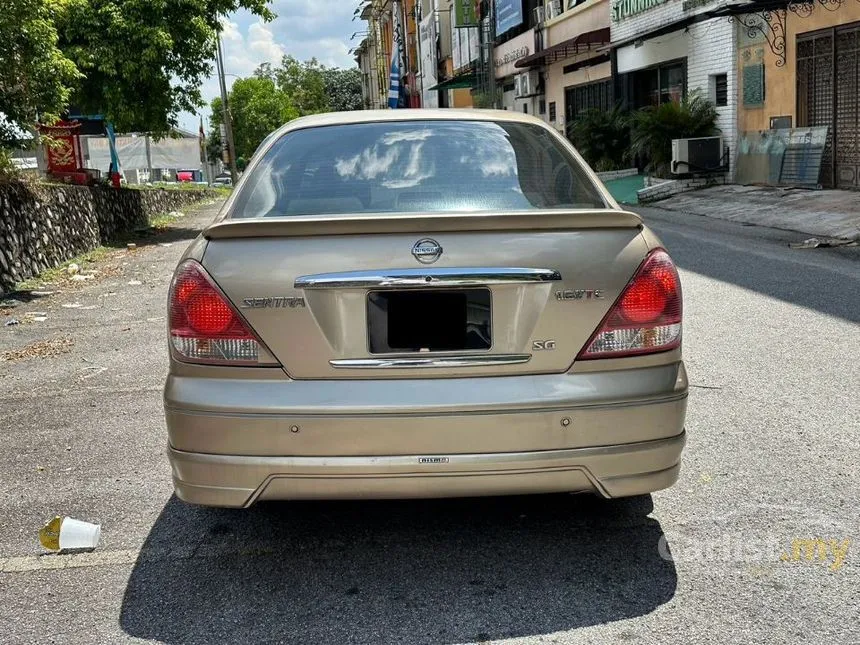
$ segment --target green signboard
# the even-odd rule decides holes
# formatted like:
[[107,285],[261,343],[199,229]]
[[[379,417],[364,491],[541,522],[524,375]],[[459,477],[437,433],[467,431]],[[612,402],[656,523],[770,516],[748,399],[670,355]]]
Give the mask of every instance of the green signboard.
[[[611,20],[616,23],[625,18],[642,13],[650,9],[667,3],[670,0],[613,0],[611,7]],[[682,9],[684,12],[693,11],[710,4],[716,0],[685,0],[682,4]]]
[[611,11],[611,21],[618,22],[624,18],[638,14],[660,5],[665,4],[668,0],[617,0],[612,4]]
[[476,4],[474,0],[454,0],[454,25],[457,28],[472,27],[479,25],[476,9]]

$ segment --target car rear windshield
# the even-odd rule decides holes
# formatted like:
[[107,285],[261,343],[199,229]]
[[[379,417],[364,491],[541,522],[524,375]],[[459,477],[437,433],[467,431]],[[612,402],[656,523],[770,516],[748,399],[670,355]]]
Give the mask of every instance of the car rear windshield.
[[247,218],[356,213],[413,212],[466,212],[559,209],[606,208],[603,198],[578,161],[545,128],[534,124],[507,122],[446,120],[361,123],[308,128],[289,132],[276,141],[247,177],[232,210],[232,218]]

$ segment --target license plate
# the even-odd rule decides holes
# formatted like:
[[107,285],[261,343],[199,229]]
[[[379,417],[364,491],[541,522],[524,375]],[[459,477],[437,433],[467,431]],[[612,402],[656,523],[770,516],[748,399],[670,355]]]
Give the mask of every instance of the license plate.
[[390,290],[369,292],[367,303],[369,344],[371,353],[396,353],[462,351],[485,351],[491,348],[491,290],[484,288],[467,289],[419,289],[398,291]]

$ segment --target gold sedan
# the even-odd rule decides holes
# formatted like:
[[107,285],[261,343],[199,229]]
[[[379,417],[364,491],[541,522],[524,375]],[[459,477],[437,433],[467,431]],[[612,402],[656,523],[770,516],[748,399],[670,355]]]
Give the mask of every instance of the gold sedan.
[[237,507],[273,499],[409,498],[589,491],[608,498],[643,494],[672,485],[677,480],[684,437],[687,379],[681,357],[682,289],[671,257],[637,216],[620,208],[568,142],[540,120],[516,113],[468,110],[388,110],[317,115],[294,120],[265,140],[216,220],[189,246],[176,270],[169,293],[169,372],[164,393],[170,459],[177,496],[190,503]]

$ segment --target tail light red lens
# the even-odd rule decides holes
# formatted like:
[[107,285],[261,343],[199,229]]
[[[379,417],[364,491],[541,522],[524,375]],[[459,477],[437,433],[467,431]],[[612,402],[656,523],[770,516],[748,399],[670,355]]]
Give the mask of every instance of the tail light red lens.
[[667,252],[662,249],[655,249],[648,255],[579,356],[579,360],[637,355],[666,351],[678,347],[681,342],[682,314],[682,297],[680,281],[675,267]]
[[169,328],[172,346],[181,359],[188,362],[215,364],[244,365],[261,365],[259,358],[260,342],[242,318],[199,263],[189,260],[182,264],[175,273],[169,294]]
[[191,328],[207,335],[215,335],[225,333],[235,321],[235,317],[229,306],[216,294],[208,291],[200,291],[192,296],[186,304],[185,311],[188,323]]

